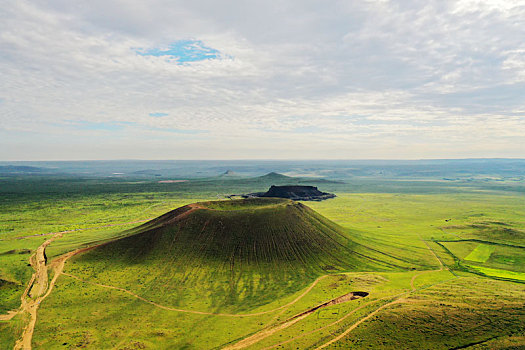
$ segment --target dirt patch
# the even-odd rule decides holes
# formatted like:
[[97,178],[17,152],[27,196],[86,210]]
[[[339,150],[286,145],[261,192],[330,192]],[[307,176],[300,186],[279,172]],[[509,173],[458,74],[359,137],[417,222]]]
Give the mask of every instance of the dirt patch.
[[158,183],[180,183],[187,182],[190,180],[160,180],[162,181],[158,181]]
[[356,291],[358,292],[351,292],[331,300],[308,310],[301,314],[294,316],[296,317],[300,316],[303,314],[307,313],[309,314],[314,312],[322,308],[333,305],[365,297],[369,295],[369,294],[370,293],[366,292]]

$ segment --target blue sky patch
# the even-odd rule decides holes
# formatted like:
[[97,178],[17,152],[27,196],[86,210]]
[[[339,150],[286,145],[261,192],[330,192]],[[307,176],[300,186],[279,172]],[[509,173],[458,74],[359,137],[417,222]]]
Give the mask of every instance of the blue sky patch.
[[168,113],[156,112],[154,113],[149,113],[149,116],[154,117],[164,117],[169,115]]
[[167,47],[163,48],[140,49],[136,51],[138,55],[145,56],[165,57],[176,60],[180,64],[211,59],[216,59],[220,58],[220,52],[213,48],[204,45],[203,41],[197,40],[180,40],[174,42]]
[[77,121],[79,122],[74,122],[73,126],[75,129],[84,130],[110,131],[118,131],[122,130],[125,126],[124,124],[134,124],[129,122],[124,123],[104,122]]

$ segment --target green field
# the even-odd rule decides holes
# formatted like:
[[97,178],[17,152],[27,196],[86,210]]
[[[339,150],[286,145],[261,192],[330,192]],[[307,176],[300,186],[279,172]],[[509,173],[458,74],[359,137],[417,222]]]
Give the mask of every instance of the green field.
[[[121,183],[100,180],[36,179],[2,180],[12,188],[0,205],[0,315],[19,308],[21,297],[34,270],[27,264],[43,241],[54,238],[45,251],[50,284],[57,270],[52,262],[77,249],[101,245],[68,259],[50,294],[39,304],[37,321],[31,341],[35,349],[78,348],[151,349],[278,348],[416,348],[439,349],[464,348],[507,348],[525,346],[525,318],[522,307],[525,296],[525,236],[525,198],[521,192],[501,191],[501,185],[488,183],[483,191],[465,187],[442,187],[439,183],[414,185],[416,189],[391,181],[332,183],[312,183],[322,190],[338,194],[336,198],[320,202],[295,203],[284,200],[211,202],[220,195],[261,191],[275,183],[304,183],[304,180],[272,176],[265,178],[218,179],[161,184],[156,181]],[[31,317],[23,311],[10,320],[0,321],[0,348],[12,348]],[[367,297],[317,307],[352,292],[367,292]],[[186,214],[191,208],[176,209],[198,201],[201,208]],[[62,234],[44,234],[72,230]]]
[[469,260],[471,261],[483,263],[487,261],[495,250],[495,246],[492,246],[484,244],[480,244],[465,257],[465,260]]
[[486,267],[476,266],[468,266],[470,267],[477,271],[481,272],[481,273],[490,277],[497,277],[501,278],[517,280],[520,281],[525,282],[525,273],[499,269],[495,269]]

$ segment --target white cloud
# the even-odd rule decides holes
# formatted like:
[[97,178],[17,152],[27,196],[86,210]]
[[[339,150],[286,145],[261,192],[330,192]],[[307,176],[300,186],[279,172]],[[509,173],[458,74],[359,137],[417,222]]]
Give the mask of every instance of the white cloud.
[[[1,158],[97,158],[87,141],[97,142],[97,150],[105,149],[98,157],[111,158],[230,158],[317,157],[383,158],[398,157],[427,157],[474,156],[495,156],[492,144],[498,144],[496,156],[525,156],[525,143],[518,137],[525,134],[525,62],[522,40],[525,35],[525,5],[523,1],[326,1],[291,1],[274,5],[256,1],[125,1],[19,1],[6,3],[0,11],[0,134]],[[222,53],[223,59],[206,60],[180,65],[160,57],[137,55],[137,48],[163,47],[183,39],[199,40]],[[114,131],[75,128],[75,122],[128,123]],[[158,128],[187,131],[206,130],[206,135],[162,132]],[[153,119],[149,114],[160,111],[169,115]],[[170,157],[174,149],[187,151]],[[39,147],[38,155],[30,149]]]
[[481,11],[488,12],[496,10],[508,14],[517,8],[525,7],[525,1],[521,0],[458,0],[455,6],[455,12],[470,12]]

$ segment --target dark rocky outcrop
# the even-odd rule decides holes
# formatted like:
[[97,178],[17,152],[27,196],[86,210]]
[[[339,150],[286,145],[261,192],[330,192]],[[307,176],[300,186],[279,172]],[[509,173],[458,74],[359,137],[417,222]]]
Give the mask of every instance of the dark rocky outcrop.
[[319,201],[335,197],[335,194],[324,192],[319,191],[317,187],[313,186],[290,185],[286,186],[278,186],[272,185],[267,192],[252,193],[242,196],[246,198],[255,197],[270,197],[285,198],[294,200],[313,201]]

